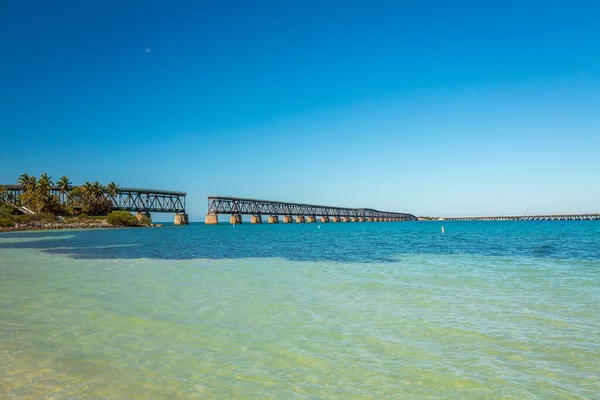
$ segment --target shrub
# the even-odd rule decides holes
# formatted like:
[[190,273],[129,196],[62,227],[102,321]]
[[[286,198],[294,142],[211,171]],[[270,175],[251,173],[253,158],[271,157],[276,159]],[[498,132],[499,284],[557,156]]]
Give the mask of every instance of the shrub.
[[130,213],[126,211],[113,211],[107,215],[107,222],[112,225],[121,226],[138,226],[140,225],[136,217]]
[[54,214],[47,212],[41,212],[43,213],[39,213],[34,216],[33,215],[34,219],[41,221],[52,222],[56,220],[56,216]]
[[6,228],[9,227],[13,227],[14,225],[14,223],[12,219],[8,217],[4,216],[0,216],[0,227]]
[[34,215],[26,214],[22,214],[24,215],[16,215],[12,218],[16,221],[23,224],[27,224],[28,223],[36,220]]
[[1,204],[0,207],[0,216],[4,217],[8,217],[14,213],[14,208],[8,204]]

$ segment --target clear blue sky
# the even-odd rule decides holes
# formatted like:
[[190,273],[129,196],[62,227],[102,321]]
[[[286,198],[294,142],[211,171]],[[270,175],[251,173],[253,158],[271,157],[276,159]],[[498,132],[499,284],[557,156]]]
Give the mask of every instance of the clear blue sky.
[[308,1],[127,2],[115,1],[3,1],[0,5],[0,182],[14,183],[21,173],[68,175],[74,183],[115,181],[122,186],[186,190],[191,217],[203,220],[207,195],[227,195],[410,212],[420,215],[454,215],[600,211],[600,2],[562,2]]

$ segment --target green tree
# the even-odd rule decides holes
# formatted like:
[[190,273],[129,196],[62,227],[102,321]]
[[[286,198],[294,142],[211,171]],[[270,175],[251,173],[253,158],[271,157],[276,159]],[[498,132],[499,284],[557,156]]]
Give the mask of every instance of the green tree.
[[44,212],[56,214],[61,212],[62,208],[60,204],[60,199],[55,195],[51,193],[54,186],[53,178],[46,173],[43,173],[38,180],[35,195],[35,204],[37,212]]
[[63,202],[66,200],[66,196],[68,192],[72,189],[72,184],[68,177],[66,176],[62,176],[57,183],[57,186],[60,192]]
[[116,202],[115,199],[118,193],[119,186],[113,182],[111,181],[105,188],[108,199],[110,202],[110,208],[112,208]]
[[119,226],[139,226],[141,225],[135,216],[130,213],[126,211],[113,211],[108,214],[107,218],[107,222],[112,225]]
[[26,207],[37,208],[37,201],[38,199],[36,194],[37,180],[35,176],[29,176],[26,172],[18,178],[18,183],[21,187],[22,193],[20,197],[20,203]]
[[91,183],[87,181],[81,186],[82,201],[83,199],[81,206],[84,213],[90,213],[91,211],[92,200],[93,194],[93,187]]
[[40,177],[37,183],[37,187],[36,188],[40,197],[49,196],[52,188],[54,184],[51,177],[46,173],[44,172]]
[[109,197],[113,198],[117,196],[119,185],[118,185],[111,181],[106,187],[106,193],[107,193]]

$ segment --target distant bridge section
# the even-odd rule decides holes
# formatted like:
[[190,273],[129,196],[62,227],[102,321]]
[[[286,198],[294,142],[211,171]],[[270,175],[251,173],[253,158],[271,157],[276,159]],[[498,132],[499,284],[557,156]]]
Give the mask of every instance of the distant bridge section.
[[[111,210],[119,210],[133,212],[140,214],[145,214],[149,216],[151,212],[156,212],[175,213],[175,224],[187,224],[188,220],[186,212],[186,197],[187,193],[183,192],[133,188],[118,188],[114,197],[105,192],[103,196],[112,202]],[[0,199],[16,206],[21,206],[21,197],[23,193],[23,188],[19,185],[0,185]],[[71,187],[68,192],[63,192],[57,187],[53,187],[50,191],[51,195],[55,195],[63,205],[67,205],[69,201],[68,193],[77,187]]]
[[544,220],[600,220],[600,213],[579,213],[575,214],[561,214],[539,215],[508,216],[481,216],[459,217],[450,217],[440,218],[440,220],[459,221],[512,221],[517,220],[521,221]]
[[218,224],[218,214],[230,214],[230,224],[238,224],[242,222],[241,215],[251,215],[251,224],[257,224],[262,223],[262,216],[268,216],[268,223],[279,223],[279,216],[283,216],[283,223],[291,223],[316,222],[319,218],[320,222],[354,222],[377,221],[416,221],[417,217],[412,214],[382,211],[366,208],[347,208],[305,204],[244,198],[208,196],[208,213],[205,220],[205,224]]

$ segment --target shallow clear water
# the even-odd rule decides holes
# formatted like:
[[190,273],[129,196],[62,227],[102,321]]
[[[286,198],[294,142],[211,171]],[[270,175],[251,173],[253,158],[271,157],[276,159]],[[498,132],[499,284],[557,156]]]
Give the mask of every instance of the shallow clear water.
[[511,398],[515,399],[598,398],[600,388],[600,223],[592,221],[446,222],[367,223],[242,226],[229,225],[76,231],[0,233],[0,398],[163,398]]

